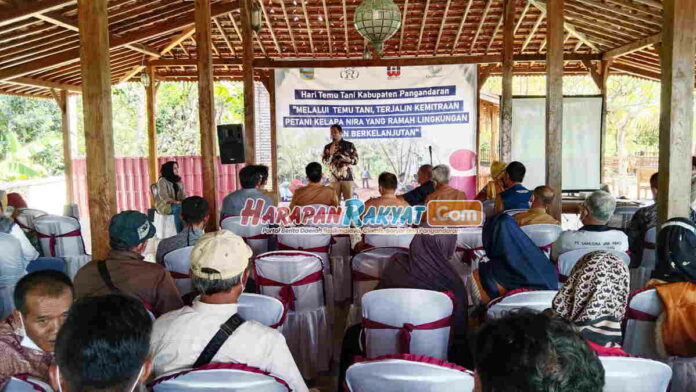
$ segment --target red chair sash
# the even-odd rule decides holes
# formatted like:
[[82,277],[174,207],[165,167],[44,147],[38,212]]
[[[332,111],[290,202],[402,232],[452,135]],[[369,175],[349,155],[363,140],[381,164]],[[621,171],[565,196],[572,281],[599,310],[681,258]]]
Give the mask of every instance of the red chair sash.
[[79,228],[75,230],[64,234],[45,234],[38,232],[37,233],[38,238],[49,238],[49,248],[51,257],[56,257],[56,252],[57,238],[76,237],[81,237],[81,232]]
[[629,307],[627,310],[627,317],[629,320],[633,320],[653,322],[657,321],[658,318],[659,317],[645,312],[634,309]]
[[296,298],[293,287],[311,284],[323,280],[323,271],[320,270],[304,277],[297,281],[290,283],[283,283],[261,276],[257,274],[256,281],[257,285],[264,286],[281,287],[279,294],[281,301],[292,310],[295,310],[295,304]]
[[552,243],[542,246],[540,246],[539,249],[545,252],[547,251],[551,251],[553,244],[554,243]]
[[186,274],[174,271],[169,271],[169,272],[173,279],[189,279],[191,278],[189,274]]
[[469,265],[472,265],[477,256],[475,252],[485,250],[483,247],[471,248],[457,247],[456,251],[459,252],[463,252],[463,260],[461,260]]
[[156,385],[169,380],[188,374],[188,373],[202,370],[223,369],[240,370],[265,375],[271,377],[287,388],[287,392],[292,392],[292,390],[286,381],[274,375],[267,371],[240,363],[210,363],[212,364],[205,365],[195,369],[191,369],[182,371],[165,376],[163,376],[155,380],[148,385],[149,389],[152,389]]
[[398,340],[399,338],[399,354],[410,354],[411,332],[415,330],[431,330],[444,328],[451,326],[452,316],[450,315],[446,317],[432,322],[416,325],[410,323],[406,323],[399,327],[394,326],[378,322],[364,318],[362,320],[362,329],[390,329],[399,330]]
[[296,247],[292,247],[282,243],[278,243],[278,250],[293,250],[309,252],[314,253],[329,253],[330,249],[330,245],[322,246],[311,248]]

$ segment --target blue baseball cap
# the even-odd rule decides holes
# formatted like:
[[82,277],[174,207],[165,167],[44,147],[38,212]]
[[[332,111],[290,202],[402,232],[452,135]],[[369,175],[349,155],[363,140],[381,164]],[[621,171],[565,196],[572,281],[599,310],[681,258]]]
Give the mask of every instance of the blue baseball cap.
[[155,235],[156,230],[154,226],[148,219],[146,215],[138,211],[128,210],[112,216],[109,227],[109,234],[111,238],[125,244],[130,247],[134,247],[151,238]]

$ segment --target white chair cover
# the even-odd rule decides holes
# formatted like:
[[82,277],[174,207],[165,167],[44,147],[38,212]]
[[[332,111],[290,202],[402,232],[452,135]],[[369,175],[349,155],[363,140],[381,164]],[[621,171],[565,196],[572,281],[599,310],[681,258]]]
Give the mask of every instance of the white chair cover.
[[487,318],[492,319],[501,318],[511,311],[524,308],[541,311],[552,307],[552,302],[558,291],[556,290],[542,290],[538,291],[521,292],[502,298],[501,300],[491,304],[487,311]]
[[607,226],[620,230],[624,230],[627,229],[634,214],[641,207],[635,206],[622,206],[615,209],[614,213],[610,219],[607,223]]
[[11,377],[7,382],[2,390],[4,392],[53,392],[53,389],[49,385],[44,382],[33,377],[22,377],[21,378],[15,377]]
[[223,219],[220,225],[222,229],[228,230],[241,237],[242,237],[252,250],[254,257],[259,255],[268,251],[269,247],[269,242],[271,236],[263,233],[263,230],[269,226],[267,224],[249,225],[241,225],[242,217],[240,216],[231,216]]
[[660,362],[647,359],[623,357],[599,357],[605,371],[605,385],[602,392],[665,392],[672,376],[672,371],[670,367]]
[[371,233],[364,235],[364,239],[365,243],[373,247],[396,247],[409,248],[412,240],[415,235],[414,233],[390,234]]
[[196,369],[189,369],[162,376],[157,379],[150,385],[150,389],[156,392],[178,392],[201,391],[246,392],[291,392],[287,382],[266,372],[259,369],[240,364],[215,363]]
[[238,300],[238,312],[243,319],[257,321],[262,324],[274,328],[279,328],[284,320],[285,314],[285,308],[282,302],[276,298],[264,295],[249,293],[243,293]]
[[375,289],[379,283],[379,280],[390,259],[397,254],[403,254],[408,255],[409,250],[404,248],[392,247],[382,247],[378,248],[373,248],[360,252],[354,256],[351,263],[352,267],[352,303],[350,307],[346,325],[350,326],[361,322],[361,300],[363,295]]
[[13,297],[14,289],[16,284],[26,273],[26,266],[22,254],[20,242],[10,234],[0,233],[0,319],[7,317],[14,308]]
[[174,236],[177,234],[176,225],[174,215],[163,215],[155,211],[153,224],[156,228],[156,232],[155,236],[160,240]]
[[170,272],[181,295],[184,295],[192,291],[190,275],[190,256],[193,249],[193,245],[188,247],[180,248],[165,254],[164,261],[165,268]]
[[473,227],[471,228],[463,228],[458,230],[457,239],[457,247],[455,253],[455,257],[457,260],[470,266],[472,270],[478,269],[480,263],[488,261],[483,245],[482,238],[482,227]]
[[255,260],[256,283],[261,294],[279,298],[288,307],[287,315],[282,332],[304,378],[311,379],[319,372],[328,370],[332,354],[332,334],[326,302],[329,294],[324,292],[324,283],[327,279],[322,264],[322,258],[316,254],[300,251],[277,251],[259,255]]
[[611,253],[619,257],[624,261],[626,265],[630,265],[630,258],[627,253],[608,249],[601,249],[593,248],[591,249],[577,249],[561,254],[558,259],[559,280],[563,283],[570,275],[575,264],[584,256],[589,253],[596,251],[603,251]]
[[71,217],[52,215],[43,215],[34,219],[34,226],[42,248],[43,255],[47,257],[60,257],[64,259],[66,264],[66,271],[69,277],[73,278],[79,269],[90,261],[92,257],[86,254],[84,241],[82,236],[80,222],[76,219]]
[[631,274],[631,290],[634,291],[645,287],[655,267],[657,258],[656,253],[656,237],[657,231],[655,227],[648,229],[644,236],[642,256],[641,259],[640,266],[636,268],[632,268],[630,272]]
[[638,293],[630,300],[626,317],[628,318],[623,345],[623,349],[630,354],[641,357],[655,359],[660,357],[657,351],[655,341],[655,333],[656,321],[659,316],[664,310],[664,306],[656,290],[652,289]]
[[383,359],[372,361],[357,363],[349,367],[346,373],[346,383],[349,392],[393,392],[416,391],[439,392],[472,392],[474,387],[474,377],[473,373],[457,366],[444,366],[436,363],[418,362],[412,360],[396,359]]
[[27,233],[35,231],[35,227],[34,223],[35,219],[48,213],[40,210],[28,208],[20,209],[20,213],[16,216],[16,223]]
[[547,256],[550,256],[551,247],[563,231],[562,227],[558,225],[546,224],[536,224],[532,225],[522,226],[521,229],[540,249],[544,251]]
[[332,239],[330,234],[313,233],[301,234],[294,234],[286,233],[284,234],[278,234],[277,238],[279,250],[296,250],[304,252],[310,252],[318,256],[322,259],[322,264],[324,271],[324,289],[326,293],[327,303],[327,307],[330,315],[329,320],[333,325],[334,300],[335,296],[335,286],[333,273],[329,257]]
[[[453,303],[450,297],[443,293],[432,291],[416,289],[383,289],[369,292],[362,297],[362,323],[366,346],[365,349],[368,359],[383,355],[408,353],[419,355],[424,355],[445,360],[447,356]],[[409,347],[404,347],[404,337],[408,332],[407,324],[411,324],[410,341]],[[427,328],[422,326],[430,324]]]
[[694,392],[696,385],[696,357],[687,358],[685,357],[671,357],[660,361],[664,361],[672,370],[673,374],[670,386],[670,392]]
[[332,274],[334,281],[334,301],[341,302],[351,298],[351,243],[349,234],[337,234],[332,236],[333,243],[329,254]]

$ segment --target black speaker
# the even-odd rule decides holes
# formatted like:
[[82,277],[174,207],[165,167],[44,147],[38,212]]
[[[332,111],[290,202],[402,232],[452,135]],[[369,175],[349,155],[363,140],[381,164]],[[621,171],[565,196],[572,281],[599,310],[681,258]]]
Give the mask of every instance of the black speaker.
[[221,164],[239,164],[245,162],[245,153],[244,130],[242,124],[228,124],[217,126],[219,148],[220,150]]

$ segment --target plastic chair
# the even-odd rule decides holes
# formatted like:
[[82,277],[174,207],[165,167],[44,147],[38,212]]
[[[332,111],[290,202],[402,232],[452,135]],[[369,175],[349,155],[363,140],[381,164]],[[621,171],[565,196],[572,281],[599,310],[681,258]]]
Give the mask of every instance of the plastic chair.
[[458,260],[470,266],[471,270],[477,269],[480,263],[487,261],[486,253],[483,247],[482,236],[482,227],[474,227],[472,228],[463,228],[458,230],[457,239],[457,243],[455,255]]
[[672,369],[667,365],[660,362],[647,359],[623,357],[600,357],[605,373],[605,385],[602,392],[666,392],[672,375]]
[[572,270],[576,263],[584,256],[589,253],[597,251],[602,251],[611,253],[621,258],[627,266],[630,264],[630,257],[624,252],[606,249],[596,249],[577,249],[561,254],[558,259],[559,281],[562,283],[566,281],[572,272]]
[[278,234],[277,238],[279,250],[310,252],[318,256],[322,259],[322,264],[324,271],[324,289],[326,293],[327,305],[330,316],[329,320],[333,324],[334,301],[335,295],[335,283],[330,261],[329,256],[331,249],[331,243],[332,239],[330,234],[315,233],[311,234],[292,234],[286,233],[284,234]]
[[558,291],[556,290],[540,290],[538,291],[529,291],[517,293],[503,298],[498,301],[491,302],[487,311],[487,317],[491,319],[501,318],[511,311],[523,308],[541,311],[552,307],[552,302]]
[[365,341],[365,351],[368,358],[391,354],[408,354],[425,355],[446,360],[448,347],[453,304],[449,296],[440,292],[416,289],[383,289],[369,292],[362,297],[362,324]]
[[[166,215],[161,214],[155,210],[153,224],[156,229],[155,237],[161,240],[167,238],[177,235],[176,225],[174,215],[170,214]],[[156,183],[150,185],[150,189],[154,200],[159,200],[159,191]]]
[[292,392],[287,382],[260,369],[236,363],[215,363],[195,369],[190,369],[159,377],[149,385],[150,389],[157,392],[217,391],[236,392]]
[[646,358],[660,358],[655,343],[655,328],[657,319],[664,309],[664,306],[655,289],[650,289],[634,295],[630,300],[626,316],[627,320],[626,331],[624,336],[623,349],[627,352],[633,355]]
[[36,218],[49,214],[41,210],[28,208],[20,209],[20,212],[15,219],[16,223],[23,229],[25,233],[30,233],[35,232],[35,227],[34,222]]
[[190,256],[193,249],[193,245],[188,247],[180,248],[165,254],[164,261],[165,268],[170,272],[181,295],[184,295],[192,291],[190,273]]
[[361,300],[363,295],[375,289],[379,283],[380,278],[391,258],[398,254],[408,255],[408,249],[395,247],[382,247],[368,249],[353,256],[351,263],[352,269],[352,303],[349,310],[347,321],[347,327],[361,322]]
[[392,234],[376,233],[364,234],[364,239],[365,243],[373,247],[394,247],[409,248],[412,240],[415,235],[414,233]]
[[277,328],[281,327],[286,315],[285,308],[282,302],[276,298],[264,295],[249,293],[243,293],[238,300],[238,312],[243,319],[257,321],[262,324],[272,328]]
[[60,257],[64,259],[66,266],[66,273],[72,279],[80,268],[86,264],[92,259],[91,255],[86,255],[84,242],[79,221],[71,217],[51,215],[44,215],[34,219],[34,226],[41,245],[44,257]]
[[432,358],[405,355],[401,356],[389,356],[385,358],[356,363],[349,367],[346,373],[346,384],[349,392],[393,392],[412,391],[449,392],[453,391],[466,392],[473,391],[475,381],[473,373],[456,365]]
[[20,242],[10,234],[0,233],[0,271],[0,319],[4,319],[15,309],[13,299],[14,288],[16,284],[26,273],[26,265],[23,258]]
[[324,287],[326,279],[321,257],[312,253],[301,251],[278,251],[264,253],[256,258],[254,264],[257,286],[262,294],[280,299],[288,309],[282,332],[304,378],[311,379],[319,372],[328,370],[332,354],[331,326],[327,302]]
[[9,379],[2,390],[4,392],[53,392],[53,389],[46,383],[33,377],[25,376],[14,376]]
[[220,224],[221,228],[232,232],[243,238],[252,250],[254,257],[266,252],[269,250],[269,242],[271,239],[271,235],[262,233],[268,226],[267,224],[249,225],[242,225],[242,216],[230,216],[222,220]]
[[535,224],[533,225],[522,226],[521,229],[547,256],[550,256],[551,248],[553,244],[559,237],[563,230],[561,226],[549,224]]

